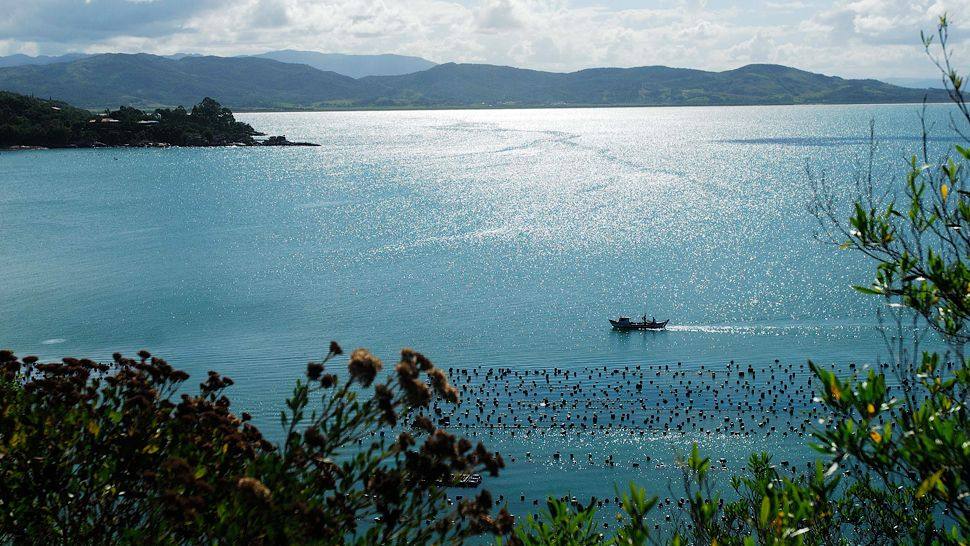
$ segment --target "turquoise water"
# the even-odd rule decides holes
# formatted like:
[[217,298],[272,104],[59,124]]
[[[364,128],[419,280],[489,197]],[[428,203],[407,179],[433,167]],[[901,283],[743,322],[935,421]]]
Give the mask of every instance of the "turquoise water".
[[[44,357],[107,355],[146,348],[197,375],[214,368],[236,379],[232,398],[272,432],[280,402],[311,358],[320,356],[329,341],[370,348],[389,362],[404,345],[417,348],[454,374],[472,408],[477,396],[495,412],[480,423],[468,418],[456,426],[507,453],[508,472],[487,484],[521,512],[548,492],[613,496],[613,484],[635,479],[668,496],[672,454],[696,441],[732,469],[754,449],[770,449],[780,458],[805,461],[804,440],[797,435],[708,433],[686,427],[676,435],[641,417],[664,414],[664,423],[684,423],[685,381],[704,387],[731,379],[732,404],[698,396],[691,408],[706,409],[709,422],[768,410],[727,408],[770,388],[770,372],[791,387],[775,405],[796,408],[796,415],[771,420],[781,428],[804,422],[810,403],[805,363],[808,358],[842,368],[887,354],[873,318],[877,301],[855,294],[848,286],[869,280],[869,267],[857,257],[817,241],[815,220],[805,209],[811,198],[805,166],[821,167],[846,197],[865,152],[870,118],[880,136],[876,170],[891,181],[918,146],[917,106],[863,106],[595,109],[250,114],[238,116],[264,132],[322,143],[319,148],[69,150],[0,153],[0,345]],[[481,426],[553,412],[574,422],[598,404],[601,420],[634,432],[517,435]],[[669,332],[613,333],[606,318],[621,313],[672,319]],[[512,393],[513,376],[485,379],[486,369],[507,368],[531,381],[557,369],[578,372],[579,379],[553,375],[548,387]],[[928,108],[937,136],[930,144],[937,151],[951,143],[944,106]],[[730,360],[761,372],[747,391],[727,369]],[[656,382],[640,392],[612,372],[625,369]],[[638,406],[629,420],[604,414]],[[576,407],[537,406],[544,396]],[[612,454],[617,465],[600,464]]]

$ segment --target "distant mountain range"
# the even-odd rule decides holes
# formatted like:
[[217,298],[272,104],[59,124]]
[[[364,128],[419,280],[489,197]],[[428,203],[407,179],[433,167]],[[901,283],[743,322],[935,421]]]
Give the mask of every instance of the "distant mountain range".
[[[305,64],[322,71],[330,71],[354,78],[378,75],[400,75],[423,70],[433,67],[435,63],[419,57],[390,54],[368,55],[357,55],[291,50],[278,50],[255,55],[241,56],[270,59],[286,63]],[[17,66],[42,65],[74,61],[95,56],[91,54],[79,53],[71,53],[58,56],[29,56],[21,54],[0,57],[0,68]],[[180,53],[159,56],[168,59],[177,60],[187,57],[198,57],[202,55]]]
[[42,65],[76,60],[90,56],[89,54],[75,53],[57,56],[48,56],[44,55],[36,56],[30,56],[22,54],[17,54],[6,56],[0,56],[0,68],[5,67],[32,65]]
[[[33,65],[44,65],[56,63],[69,62],[95,56],[95,54],[77,53],[63,54],[65,55],[53,56],[42,55],[36,56],[30,56],[22,54],[15,54],[7,56],[0,56],[0,68],[5,67]],[[186,57],[200,55],[194,54],[177,53],[179,54],[166,55],[160,56],[168,59],[177,60]]]
[[288,63],[305,64],[322,71],[330,71],[354,78],[359,78],[367,76],[400,75],[426,70],[433,67],[435,63],[419,57],[396,55],[392,54],[370,55],[353,55],[290,50],[279,50],[253,56]]
[[209,96],[232,108],[273,109],[311,107],[315,105],[347,103],[348,97],[359,97],[369,92],[369,87],[358,80],[331,72],[324,72],[302,64],[293,64],[251,57],[186,57],[176,60],[145,54],[103,54],[63,63],[0,68],[0,89],[45,98],[55,98],[81,107],[97,109],[125,105],[146,108],[195,104],[202,97]]
[[[68,61],[0,68],[0,89],[46,98],[51,97],[91,109],[127,105],[145,108],[196,103],[200,97],[211,96],[233,109],[327,109],[372,108],[615,106],[885,103],[947,100],[945,91],[903,88],[874,80],[848,80],[777,65],[756,64],[721,72],[653,66],[634,68],[596,68],[567,73],[546,72],[483,64],[441,64],[413,73],[355,78],[311,66],[259,57],[184,56],[175,59],[146,54],[101,54]],[[299,52],[276,52],[324,66],[325,59]]]

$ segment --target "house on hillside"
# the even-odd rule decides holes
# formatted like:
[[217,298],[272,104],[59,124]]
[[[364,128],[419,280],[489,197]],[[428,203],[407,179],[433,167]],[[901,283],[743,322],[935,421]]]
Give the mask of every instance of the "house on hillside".
[[89,123],[120,123],[120,120],[115,119],[110,117],[106,114],[98,114],[97,118],[89,120]]

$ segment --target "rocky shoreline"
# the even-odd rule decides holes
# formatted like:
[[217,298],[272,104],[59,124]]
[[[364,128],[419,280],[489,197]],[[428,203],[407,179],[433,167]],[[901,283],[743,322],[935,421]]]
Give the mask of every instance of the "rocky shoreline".
[[97,141],[81,143],[74,143],[62,146],[45,146],[19,145],[0,147],[0,151],[25,151],[58,149],[123,148],[152,148],[207,147],[245,147],[278,146],[317,147],[321,144],[297,141],[290,141],[283,135],[278,136],[271,136],[264,140],[257,140],[253,143],[241,142],[231,142],[216,144],[184,145],[175,145],[165,142],[155,142],[147,141],[114,145]]
[[284,134],[279,136],[271,136],[262,141],[257,141],[259,146],[312,146],[310,147],[321,146],[318,144],[307,142],[296,142],[288,141]]

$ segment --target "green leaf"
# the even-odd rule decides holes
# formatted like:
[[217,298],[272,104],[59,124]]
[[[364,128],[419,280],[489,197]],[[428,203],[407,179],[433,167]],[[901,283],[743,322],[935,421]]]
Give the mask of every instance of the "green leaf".
[[873,288],[856,285],[853,285],[852,288],[861,293],[871,295],[882,295],[885,293],[877,288]]
[[916,497],[921,498],[925,496],[929,491],[937,485],[944,470],[940,469],[923,481],[917,490]]
[[770,500],[767,495],[763,497],[760,509],[759,519],[761,526],[767,526],[768,520],[770,513]]

